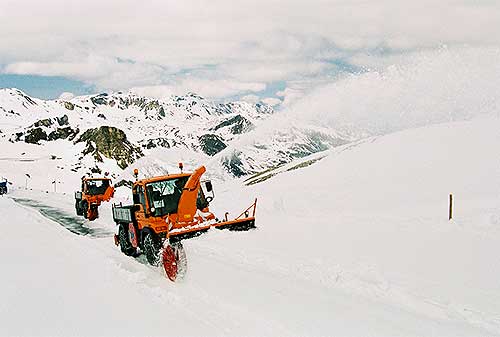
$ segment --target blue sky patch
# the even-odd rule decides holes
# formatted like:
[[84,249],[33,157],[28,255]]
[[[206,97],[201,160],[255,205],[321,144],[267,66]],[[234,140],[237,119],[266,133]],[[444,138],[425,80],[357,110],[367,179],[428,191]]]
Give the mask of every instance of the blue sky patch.
[[76,95],[81,95],[92,94],[96,92],[95,87],[91,86],[79,81],[73,80],[58,76],[21,75],[11,74],[0,74],[0,88],[17,88],[25,92],[31,96],[43,99],[54,99],[59,97],[62,92],[70,92]]

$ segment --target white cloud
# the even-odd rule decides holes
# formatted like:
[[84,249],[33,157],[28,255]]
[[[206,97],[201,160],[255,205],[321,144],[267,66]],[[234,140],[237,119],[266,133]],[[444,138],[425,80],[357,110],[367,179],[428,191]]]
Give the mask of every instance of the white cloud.
[[338,68],[331,60],[335,59],[371,67],[384,63],[389,51],[405,53],[438,48],[442,45],[500,46],[500,1],[450,0],[395,1],[293,0],[256,0],[248,1],[214,0],[209,2],[198,0],[174,1],[97,0],[77,1],[53,0],[3,0],[0,9],[0,42],[0,62],[8,73],[65,76],[91,83],[102,89],[127,89],[133,87],[180,86],[181,91],[188,85],[193,85],[192,91],[202,90],[206,96],[231,95],[235,93],[255,92],[266,83],[277,81],[310,83],[308,90],[318,85],[315,80],[324,81],[325,74],[337,72]]
[[62,76],[80,80],[90,83],[95,83],[100,89],[124,89],[132,85],[144,85],[154,83],[158,81],[157,74],[164,74],[165,70],[159,66],[132,62],[121,61],[116,58],[97,56],[94,55],[83,58],[79,61],[47,62],[19,62],[8,64],[4,69],[4,73],[28,75],[27,74],[46,76]]
[[64,100],[70,100],[74,97],[76,96],[73,93],[69,92],[63,92],[59,97],[59,99]]
[[269,97],[262,99],[262,103],[263,102],[271,106],[275,106],[280,104],[283,102],[280,99],[272,97]]
[[276,95],[283,98],[283,106],[287,107],[291,105],[303,97],[307,94],[308,88],[309,85],[300,85],[300,83],[289,83],[287,88],[283,90],[276,93]]
[[223,80],[217,79],[213,80],[196,78],[188,78],[169,85],[145,86],[134,87],[130,90],[139,94],[160,98],[167,97],[171,95],[183,95],[192,92],[196,93],[204,97],[212,99],[222,97],[235,95],[241,92],[258,92],[264,90],[267,86],[263,83],[245,82],[241,82],[229,80]]
[[149,86],[133,87],[129,89],[129,91],[138,95],[151,97],[161,99],[167,98],[171,96],[176,94],[175,89],[174,87],[166,85],[160,85],[156,86]]
[[246,91],[256,92],[264,90],[266,87],[265,83],[249,82],[241,82],[232,80],[220,79],[213,80],[207,79],[189,78],[182,81],[180,85],[181,90],[186,91],[193,91],[203,96],[212,98],[217,97],[231,96],[241,92],[248,92]]
[[255,95],[246,95],[242,97],[241,96],[241,100],[246,102],[254,104],[260,101],[260,100],[259,96]]

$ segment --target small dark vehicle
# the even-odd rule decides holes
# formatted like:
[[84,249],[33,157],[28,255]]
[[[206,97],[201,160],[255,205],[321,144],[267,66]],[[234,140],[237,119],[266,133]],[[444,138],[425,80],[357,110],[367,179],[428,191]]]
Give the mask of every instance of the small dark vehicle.
[[8,191],[7,184],[8,183],[6,179],[2,181],[0,181],[0,195],[7,194]]

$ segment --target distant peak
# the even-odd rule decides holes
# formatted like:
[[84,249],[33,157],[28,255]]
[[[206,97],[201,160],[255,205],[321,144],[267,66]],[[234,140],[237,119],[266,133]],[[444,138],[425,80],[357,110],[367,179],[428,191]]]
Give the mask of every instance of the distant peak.
[[3,91],[7,93],[15,94],[25,96],[29,96],[21,90],[17,88],[2,88],[0,91]]
[[21,90],[16,88],[2,88],[4,89],[0,89],[0,93],[4,93],[4,94],[16,97],[17,96],[21,99],[26,101],[29,104],[33,105],[37,105],[37,104],[33,98]]

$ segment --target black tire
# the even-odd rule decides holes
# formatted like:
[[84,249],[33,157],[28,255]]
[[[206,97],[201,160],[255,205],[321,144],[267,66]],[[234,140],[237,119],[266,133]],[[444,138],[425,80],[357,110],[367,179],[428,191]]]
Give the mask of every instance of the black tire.
[[81,207],[81,200],[79,200],[77,199],[75,203],[76,214],[79,216],[82,216],[83,215],[83,211]]
[[129,240],[129,236],[128,231],[123,225],[120,225],[118,234],[120,247],[122,252],[127,256],[131,256],[136,254],[136,248],[133,247]]
[[82,214],[85,219],[87,219],[88,215],[88,202],[86,201],[82,201],[80,205],[81,205]]
[[187,273],[188,266],[187,263],[187,258],[182,242],[178,241],[180,242],[174,243],[172,244],[176,256],[177,268],[177,278],[176,280],[180,281],[184,280]]
[[143,244],[144,252],[146,256],[146,258],[149,264],[153,266],[158,266],[160,262],[160,248],[161,248],[157,238],[151,232],[147,232],[143,240]]
[[[91,205],[90,208],[91,212],[91,216],[94,217],[88,220],[92,221],[98,218],[99,216],[98,210],[98,206],[96,205]],[[87,216],[88,218],[88,213]]]

